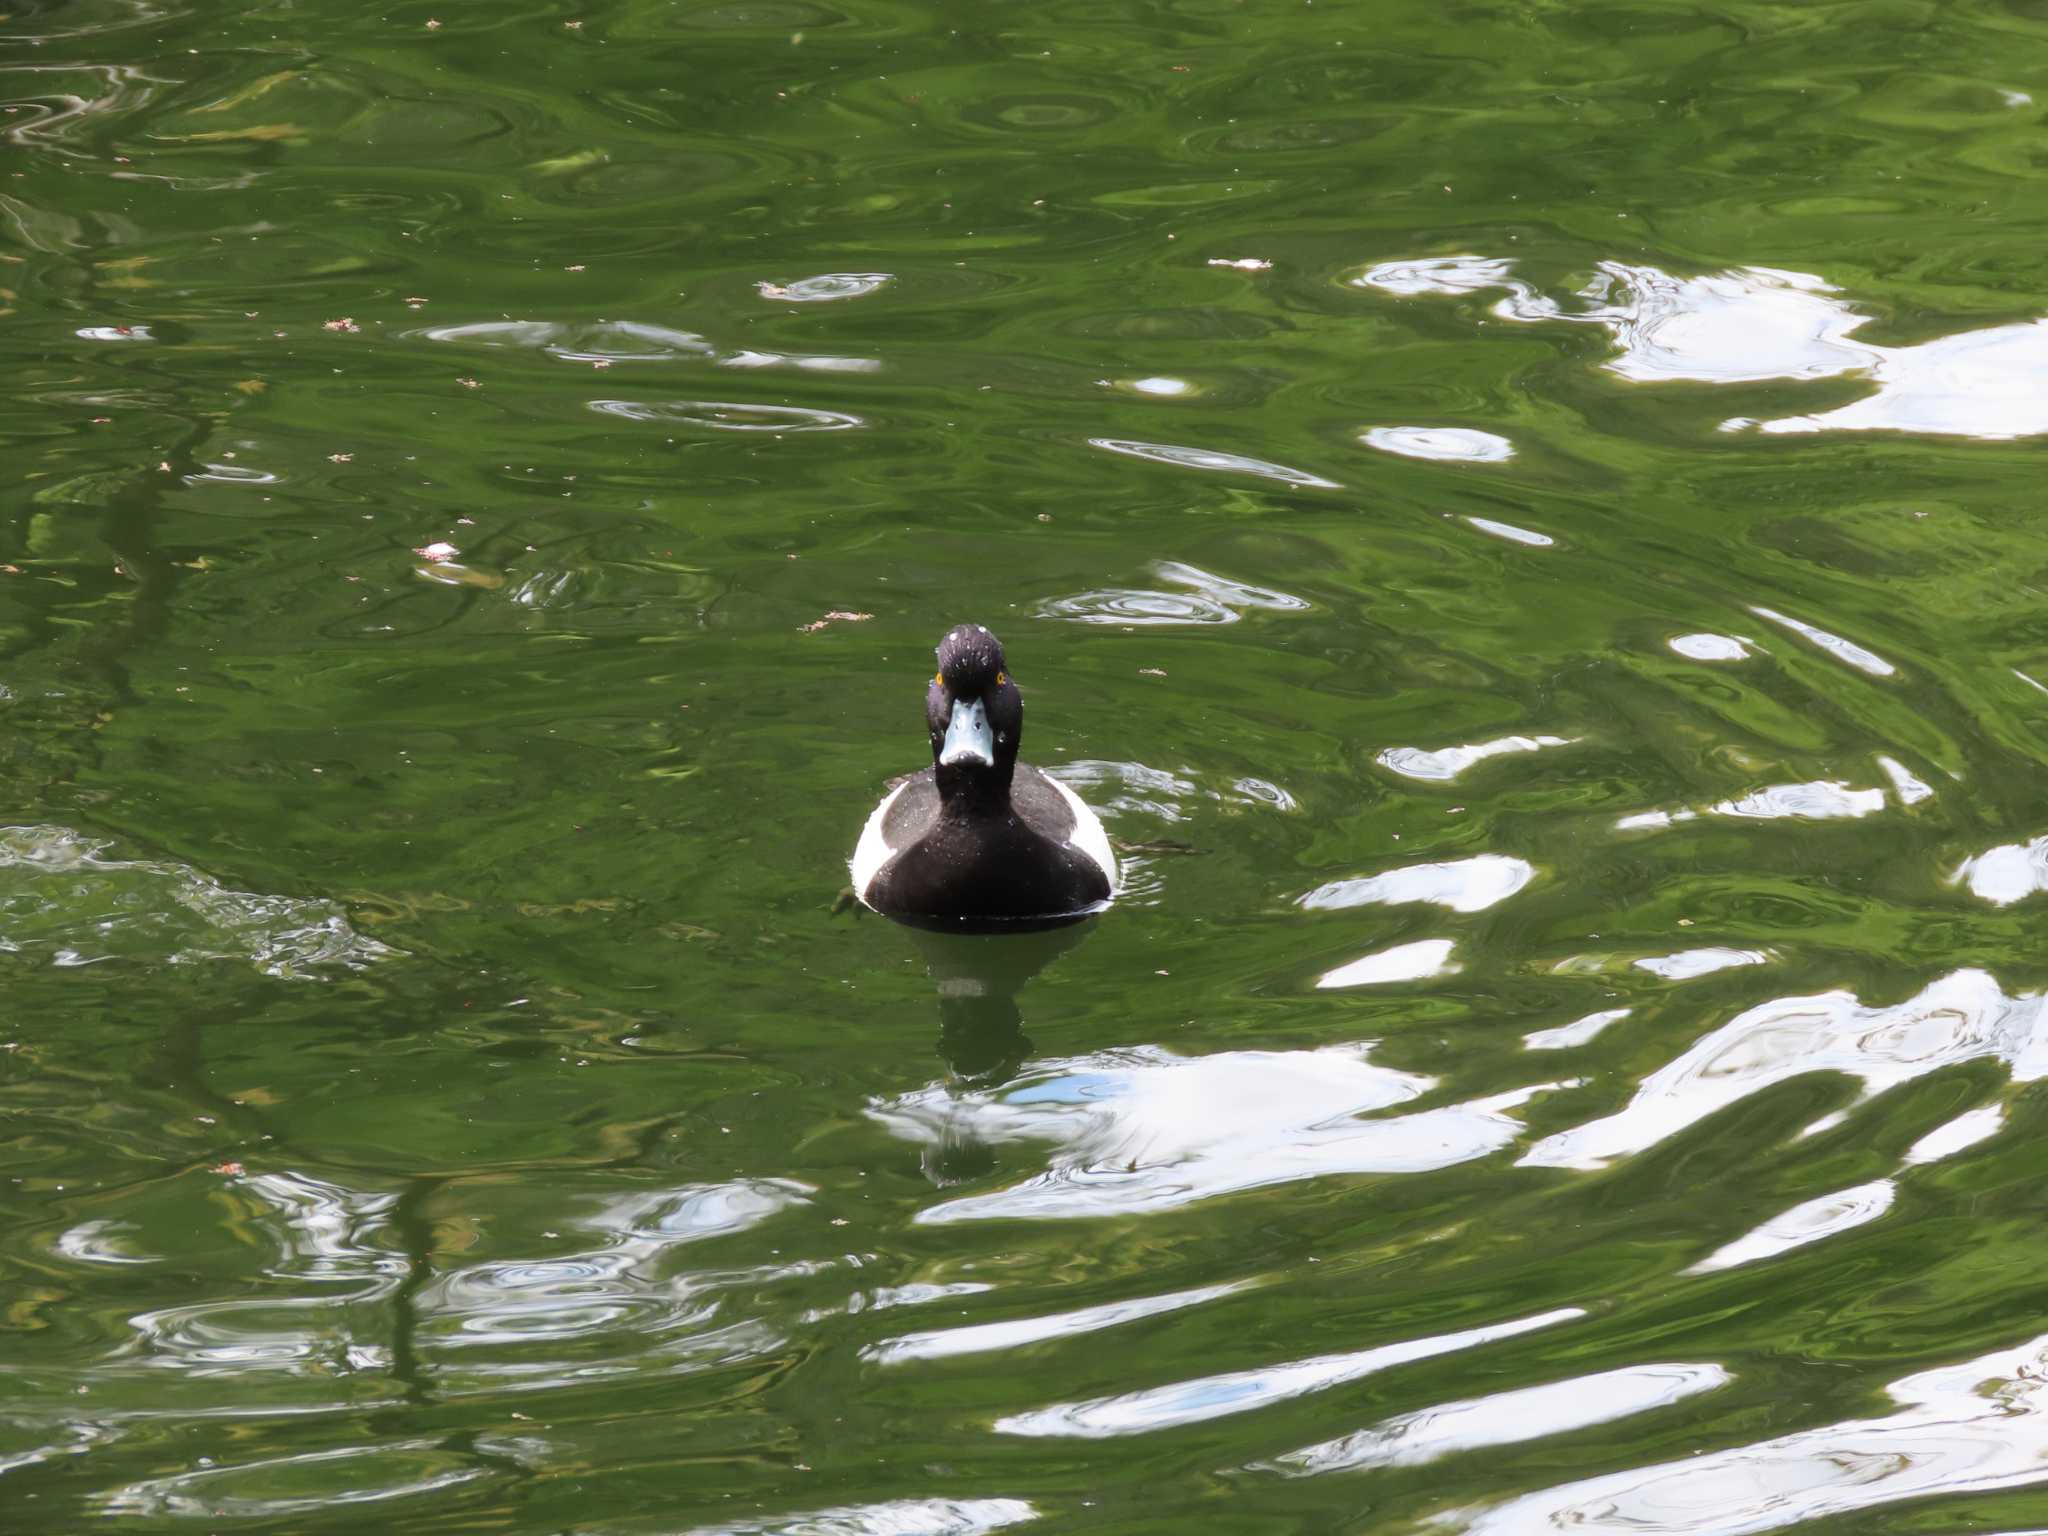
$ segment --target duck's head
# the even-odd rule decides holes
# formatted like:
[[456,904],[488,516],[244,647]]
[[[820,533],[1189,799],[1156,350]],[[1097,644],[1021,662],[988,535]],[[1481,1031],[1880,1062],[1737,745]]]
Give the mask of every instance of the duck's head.
[[1017,758],[1023,713],[1021,694],[1009,675],[1001,642],[982,625],[962,624],[949,632],[937,648],[938,669],[926,692],[927,723],[941,795],[980,788],[1007,791]]

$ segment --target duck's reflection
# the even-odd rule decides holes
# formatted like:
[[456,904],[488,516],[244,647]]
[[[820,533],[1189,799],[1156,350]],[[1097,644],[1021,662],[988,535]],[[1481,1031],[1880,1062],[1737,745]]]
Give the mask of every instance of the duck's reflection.
[[1083,943],[1096,924],[1090,920],[1038,932],[966,935],[905,928],[937,990],[940,1022],[939,1051],[951,1072],[966,1083],[1002,1081],[1013,1074],[1032,1049],[1016,998],[1023,988],[1059,955]]
[[[1017,994],[1057,956],[1081,944],[1096,926],[1093,920],[1035,932],[970,935],[904,927],[936,987],[939,1015],[938,1051],[958,1084],[969,1089],[1013,1079],[1033,1048],[1025,1031]],[[956,1121],[949,1118],[926,1145],[921,1161],[927,1176],[942,1188],[983,1178],[996,1166],[992,1145],[969,1130],[970,1120],[964,1115]]]

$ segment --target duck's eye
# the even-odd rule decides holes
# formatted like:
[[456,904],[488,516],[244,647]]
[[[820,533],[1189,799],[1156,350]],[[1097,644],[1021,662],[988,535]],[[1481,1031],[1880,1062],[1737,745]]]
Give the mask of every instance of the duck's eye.
[[997,687],[1001,687],[1006,685],[1008,680],[1005,672],[999,671],[995,680]]
[[935,673],[933,681],[936,686],[944,686],[943,672]]

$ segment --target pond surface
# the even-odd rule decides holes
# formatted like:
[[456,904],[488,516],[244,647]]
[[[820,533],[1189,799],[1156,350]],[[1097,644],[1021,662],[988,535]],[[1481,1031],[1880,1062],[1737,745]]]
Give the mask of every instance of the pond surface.
[[[565,3],[19,0],[0,22],[0,639],[0,1529],[230,1532],[978,1536],[984,1532],[2017,1532],[2048,1525],[2048,960],[2040,944],[2048,865],[2048,6],[2034,0],[1469,5],[660,0]],[[1126,893],[1103,919],[1047,940],[934,941],[835,903],[859,828],[887,779],[919,765],[930,646],[964,618],[1000,633],[1029,707],[1025,752],[1092,801],[1125,851]]]

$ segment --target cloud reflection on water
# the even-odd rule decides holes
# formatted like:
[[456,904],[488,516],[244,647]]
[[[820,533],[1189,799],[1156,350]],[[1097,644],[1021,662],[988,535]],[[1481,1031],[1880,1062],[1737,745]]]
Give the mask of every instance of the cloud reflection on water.
[[936,1146],[968,1137],[988,1144],[1047,1143],[1053,1148],[1047,1170],[1010,1187],[943,1202],[919,1213],[919,1223],[1087,1217],[1165,1210],[1244,1190],[1328,1175],[1425,1172],[1487,1156],[1511,1144],[1524,1129],[1508,1112],[1560,1083],[1545,1083],[1404,1115],[1362,1118],[1422,1096],[1437,1080],[1371,1062],[1371,1041],[1304,1051],[1238,1051],[1188,1058],[1150,1044],[1040,1062],[1007,1087],[963,1093],[942,1084],[869,1105],[869,1115],[905,1140]]
[[1604,368],[1631,381],[1736,384],[1860,375],[1875,388],[1871,395],[1839,409],[1767,420],[1730,418],[1722,429],[1784,434],[1835,431],[1887,431],[2006,440],[2048,433],[2048,318],[1997,326],[1894,348],[1862,340],[1854,334],[1871,320],[1837,295],[1841,291],[1818,275],[1756,265],[1681,278],[1648,265],[1603,260],[1571,308],[1515,277],[1512,261],[1473,255],[1380,263],[1352,279],[1353,285],[1405,297],[1502,292],[1492,313],[1518,323],[1574,323],[1604,328],[1617,351]]
[[1519,1161],[1527,1166],[1591,1169],[1640,1153],[1750,1095],[1807,1073],[1830,1070],[1858,1079],[1867,1097],[1957,1063],[1982,1059],[2003,1060],[2017,1082],[2048,1076],[2048,1021],[2040,994],[2007,995],[1984,970],[1962,969],[1936,981],[1914,997],[1890,1006],[1865,1006],[1848,991],[1775,999],[1747,1010],[1644,1079],[1628,1105],[1616,1114],[1539,1140]]

